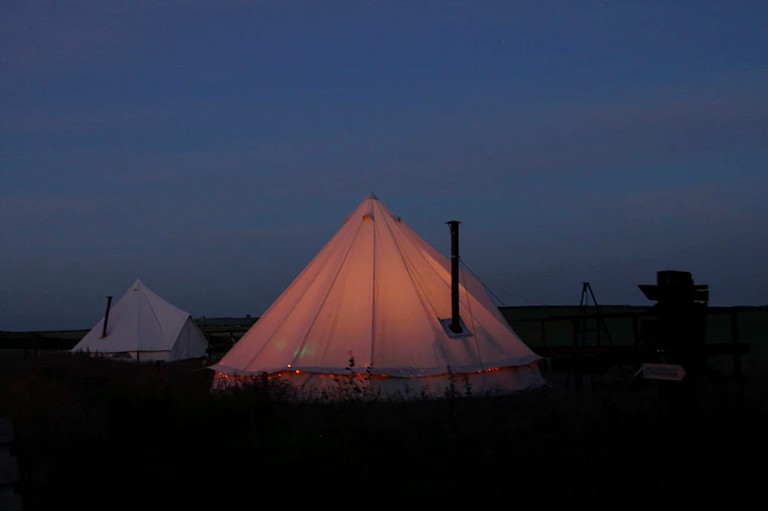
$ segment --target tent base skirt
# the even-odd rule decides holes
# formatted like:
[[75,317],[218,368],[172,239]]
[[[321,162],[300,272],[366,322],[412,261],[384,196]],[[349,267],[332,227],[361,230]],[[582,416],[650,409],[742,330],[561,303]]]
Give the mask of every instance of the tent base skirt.
[[409,401],[413,400],[503,395],[542,388],[546,385],[539,368],[537,360],[526,365],[501,368],[476,372],[448,373],[422,377],[394,377],[365,373],[344,373],[336,374],[311,372],[284,372],[256,375],[229,375],[219,370],[214,373],[212,391],[222,391],[258,386],[274,395],[301,401],[343,401],[352,399]]

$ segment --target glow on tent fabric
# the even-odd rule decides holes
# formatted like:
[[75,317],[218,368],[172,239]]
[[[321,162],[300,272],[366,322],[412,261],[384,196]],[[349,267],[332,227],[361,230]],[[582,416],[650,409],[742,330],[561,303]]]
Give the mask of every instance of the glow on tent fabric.
[[540,359],[514,332],[477,278],[463,271],[460,282],[460,316],[469,331],[459,336],[451,334],[443,324],[451,315],[451,278],[450,261],[427,243],[390,211],[372,194],[358,205],[336,233],[263,315],[211,369],[215,370],[214,387],[221,388],[264,374],[289,378],[296,386],[308,388],[332,386],[339,375],[349,373],[349,360],[353,359],[360,373],[368,375],[367,382],[386,395],[395,393],[424,395],[425,385],[431,394],[441,394],[456,376],[465,381],[471,376],[476,391],[511,392],[540,386],[544,384],[537,365]]

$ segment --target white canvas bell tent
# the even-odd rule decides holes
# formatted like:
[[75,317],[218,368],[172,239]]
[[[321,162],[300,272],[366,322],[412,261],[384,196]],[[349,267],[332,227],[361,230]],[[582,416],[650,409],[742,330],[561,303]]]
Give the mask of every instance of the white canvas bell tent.
[[189,313],[169,303],[145,286],[138,278],[119,300],[107,310],[102,318],[70,351],[74,353],[85,353],[112,358],[146,361],[172,361],[203,357],[207,355],[208,341]]
[[353,373],[364,390],[382,396],[407,398],[442,397],[454,387],[459,395],[469,388],[473,394],[508,393],[545,385],[538,365],[540,358],[515,334],[479,280],[470,273],[461,271],[459,290],[460,320],[466,328],[457,336],[448,327],[453,311],[451,262],[429,245],[371,194],[348,216],[340,229],[260,318],[211,369],[215,370],[213,389],[240,386],[259,377],[283,378],[308,395],[328,395]]

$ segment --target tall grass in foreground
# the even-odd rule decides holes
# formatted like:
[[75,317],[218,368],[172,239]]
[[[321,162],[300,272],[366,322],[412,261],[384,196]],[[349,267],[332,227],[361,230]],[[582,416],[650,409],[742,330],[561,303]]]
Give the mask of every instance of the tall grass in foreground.
[[541,391],[494,398],[466,397],[460,392],[442,399],[400,403],[351,399],[326,403],[295,403],[257,386],[221,393],[210,393],[212,374],[203,361],[140,364],[48,353],[34,357],[2,352],[0,360],[0,414],[13,420],[16,434],[15,452],[22,474],[21,490],[25,511],[60,509],[201,509],[304,504],[381,509],[534,505],[538,508],[684,504],[702,496],[712,505],[739,506],[761,495],[768,478],[768,390],[765,363],[749,365],[741,381],[713,370],[697,387],[698,409],[692,420],[671,425],[660,409],[656,383],[636,380],[626,387],[608,381],[576,391],[559,383]]

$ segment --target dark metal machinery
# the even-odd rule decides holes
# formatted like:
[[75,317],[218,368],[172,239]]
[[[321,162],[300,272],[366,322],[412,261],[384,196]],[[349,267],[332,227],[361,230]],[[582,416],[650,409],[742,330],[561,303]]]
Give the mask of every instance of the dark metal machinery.
[[657,271],[657,283],[653,285],[638,285],[648,299],[657,302],[648,310],[653,318],[643,321],[640,349],[640,355],[644,362],[678,365],[684,369],[686,375],[679,381],[658,381],[661,411],[665,419],[674,424],[692,419],[697,413],[697,385],[704,371],[705,365],[705,337],[709,292],[708,286],[695,284],[690,272],[669,270]]

